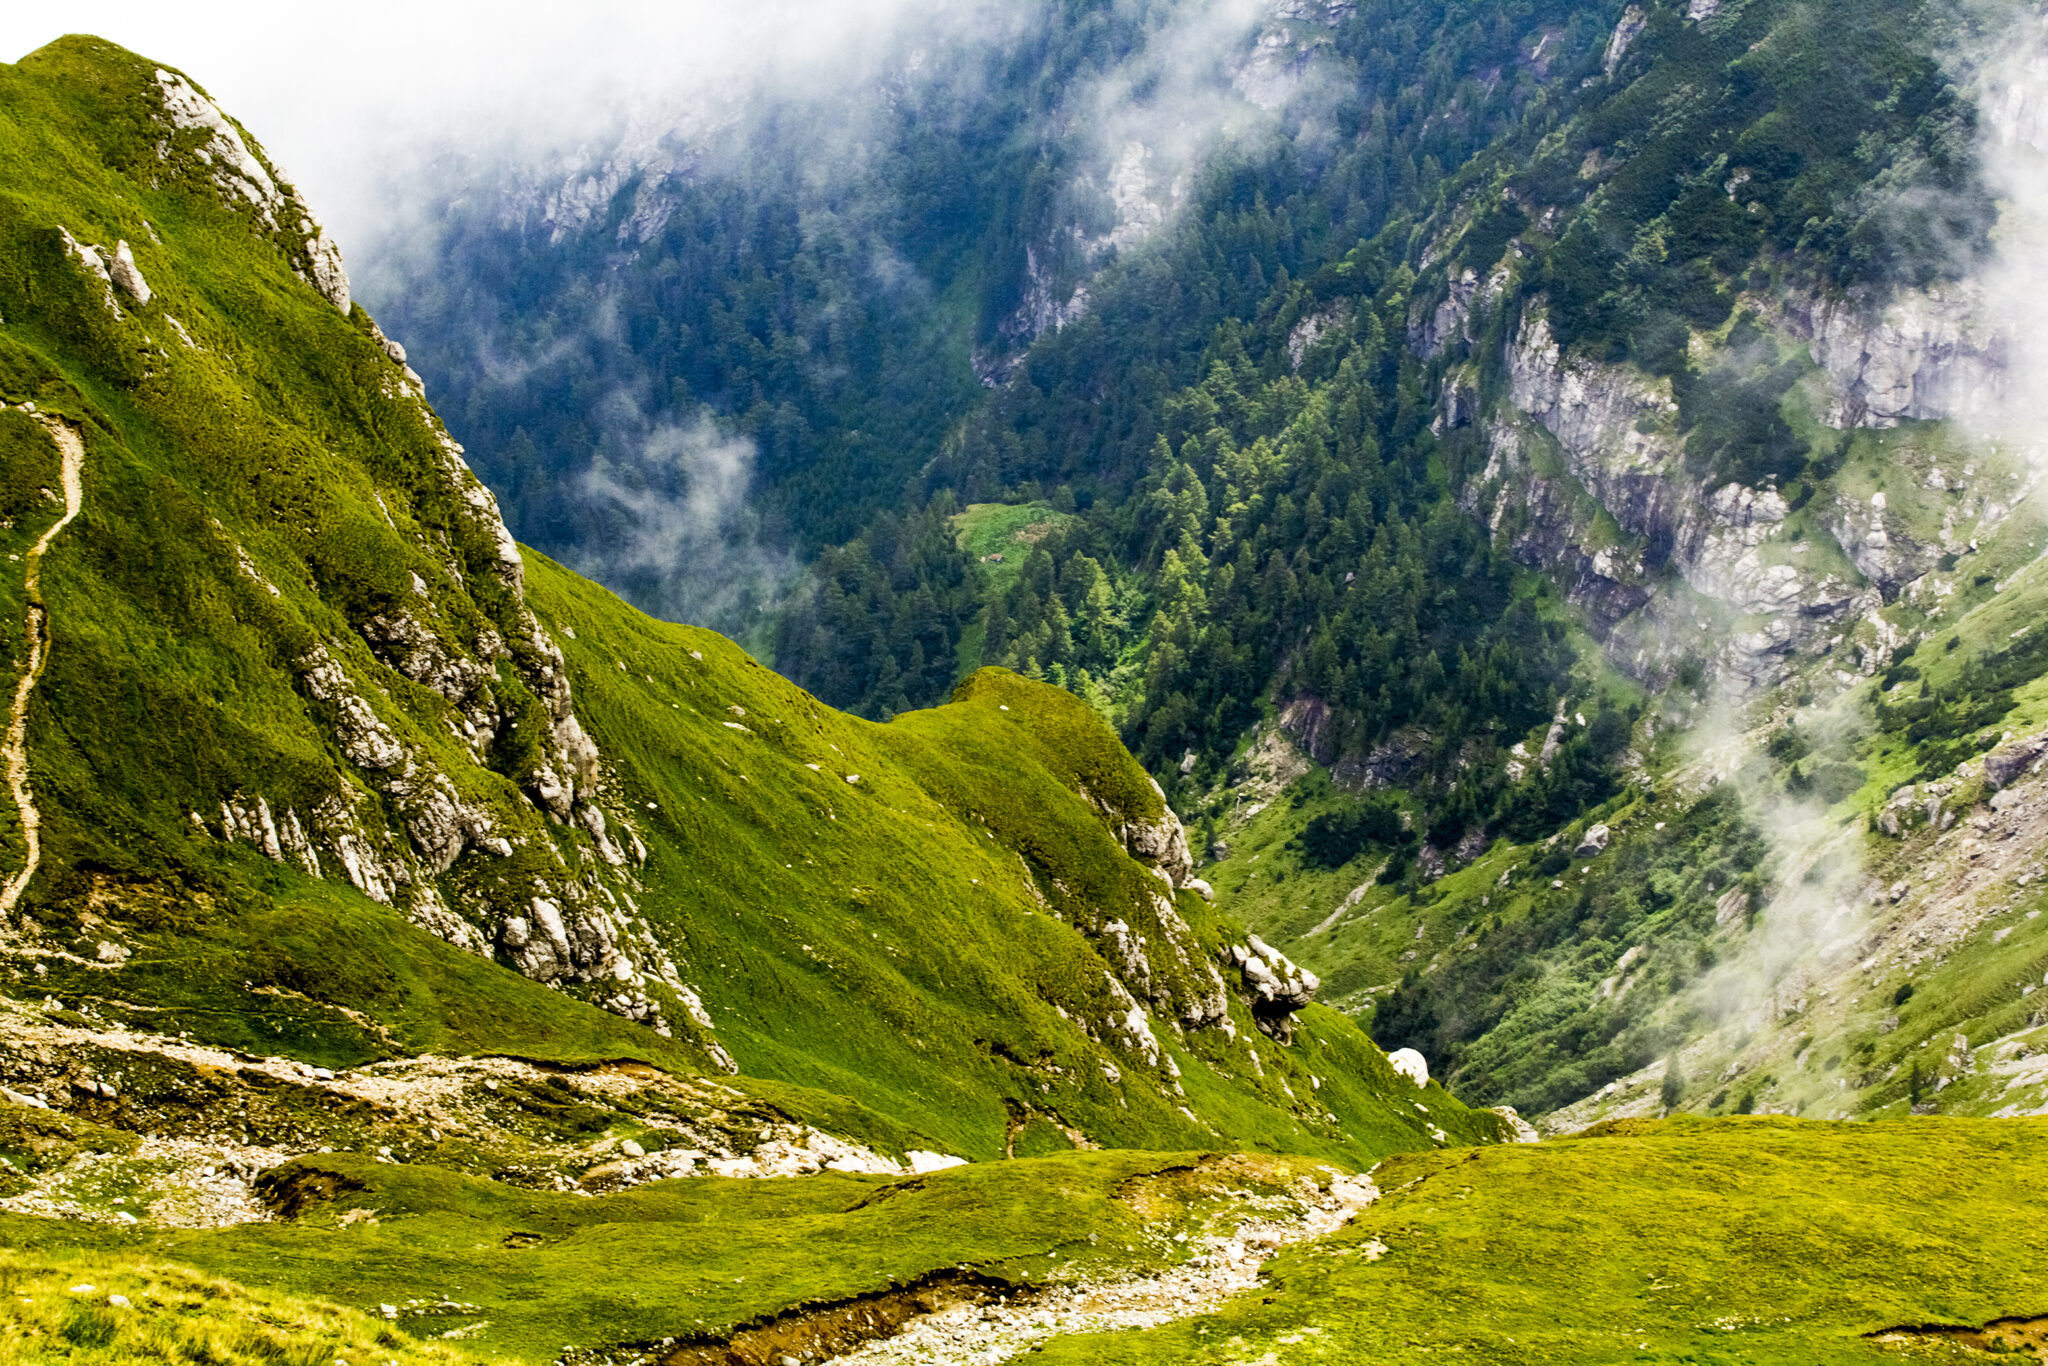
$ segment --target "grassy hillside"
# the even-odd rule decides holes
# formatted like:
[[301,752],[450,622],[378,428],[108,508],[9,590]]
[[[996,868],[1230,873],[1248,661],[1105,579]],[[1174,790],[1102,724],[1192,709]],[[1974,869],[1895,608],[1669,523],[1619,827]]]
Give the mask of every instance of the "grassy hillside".
[[1103,724],[1074,698],[999,672],[970,678],[952,705],[880,727],[832,712],[710,633],[655,622],[536,555],[520,556],[412,376],[338,278],[319,229],[275,167],[183,77],[93,39],[66,39],[1,72],[0,434],[19,455],[7,493],[20,538],[47,524],[51,432],[77,432],[84,448],[83,512],[44,558],[50,660],[28,700],[25,749],[44,856],[12,921],[4,989],[116,1024],[335,1067],[436,1050],[745,1072],[822,1114],[844,1097],[909,1142],[981,1159],[1073,1146],[1243,1146],[1366,1161],[1402,1147],[1492,1137],[1496,1122],[1405,1084],[1347,1019],[1311,1006],[1289,1045],[1264,1036],[1225,950],[1245,937],[1164,866],[1178,828],[1155,787]]

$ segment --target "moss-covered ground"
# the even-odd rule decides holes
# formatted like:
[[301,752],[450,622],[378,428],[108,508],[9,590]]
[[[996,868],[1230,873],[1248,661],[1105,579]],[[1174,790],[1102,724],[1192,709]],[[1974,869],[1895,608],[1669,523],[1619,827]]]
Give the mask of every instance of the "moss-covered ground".
[[1518,1363],[1660,1362],[1830,1364],[1880,1361],[1933,1340],[1911,1335],[1876,1341],[1884,1329],[1942,1324],[1976,1329],[1999,1317],[2040,1315],[2048,1257],[2048,1126],[2039,1121],[1923,1120],[1867,1125],[1833,1125],[1783,1119],[1622,1122],[1597,1135],[1543,1145],[1391,1159],[1374,1174],[1387,1195],[1339,1235],[1280,1254],[1266,1294],[1241,1296],[1222,1311],[1142,1334],[1073,1338],[1049,1346],[1041,1361],[1099,1366],[1454,1360]]
[[327,1366],[344,1361],[393,1366],[463,1366],[481,1358],[454,1345],[418,1342],[367,1312],[335,1306],[320,1297],[261,1292],[143,1256],[82,1249],[0,1247],[0,1362],[8,1366],[38,1366],[55,1361],[90,1366],[159,1363],[169,1366],[200,1362],[259,1366]]

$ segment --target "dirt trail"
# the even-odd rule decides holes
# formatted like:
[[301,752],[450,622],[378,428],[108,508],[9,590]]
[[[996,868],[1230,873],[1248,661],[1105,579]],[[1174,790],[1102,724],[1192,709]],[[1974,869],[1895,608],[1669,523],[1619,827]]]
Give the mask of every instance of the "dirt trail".
[[21,819],[26,847],[26,864],[0,891],[0,922],[10,915],[40,865],[40,815],[30,791],[26,734],[30,698],[47,662],[49,643],[47,612],[40,594],[41,558],[64,529],[77,517],[82,505],[83,442],[76,429],[58,419],[38,414],[37,419],[59,449],[65,513],[26,554],[26,633],[28,657],[13,697],[4,744],[0,749],[0,764]]
[[1281,1248],[1335,1232],[1380,1194],[1368,1178],[1334,1178],[1326,1195],[1310,1202],[1297,1216],[1246,1220],[1229,1235],[1209,1238],[1203,1251],[1184,1265],[1153,1276],[1055,1287],[1013,1306],[966,1302],[913,1320],[901,1332],[830,1359],[832,1366],[989,1366],[1031,1353],[1056,1336],[1146,1329],[1210,1311],[1259,1285],[1264,1263]]

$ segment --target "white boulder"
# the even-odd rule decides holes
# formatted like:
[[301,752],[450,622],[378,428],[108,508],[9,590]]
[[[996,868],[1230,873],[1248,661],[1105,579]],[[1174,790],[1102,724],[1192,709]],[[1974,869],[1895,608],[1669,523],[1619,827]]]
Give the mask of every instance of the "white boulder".
[[1388,1061],[1391,1067],[1418,1087],[1426,1087],[1429,1080],[1429,1070],[1425,1057],[1418,1051],[1411,1048],[1402,1048],[1388,1055]]

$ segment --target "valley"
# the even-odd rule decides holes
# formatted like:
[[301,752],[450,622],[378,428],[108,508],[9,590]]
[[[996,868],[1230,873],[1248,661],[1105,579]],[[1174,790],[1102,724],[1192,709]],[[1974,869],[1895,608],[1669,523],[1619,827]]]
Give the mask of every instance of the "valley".
[[452,168],[429,247],[368,243],[362,280],[267,147],[189,75],[101,38],[68,36],[0,67],[0,600],[9,715],[0,887],[0,1362],[1149,1363],[1966,1360],[2042,1349],[2040,1167],[2048,1103],[2048,547],[2023,280],[2038,262],[2048,30],[1998,7],[1292,1],[1232,19],[1172,4],[1051,7],[980,25],[967,5],[860,71],[552,183]]

